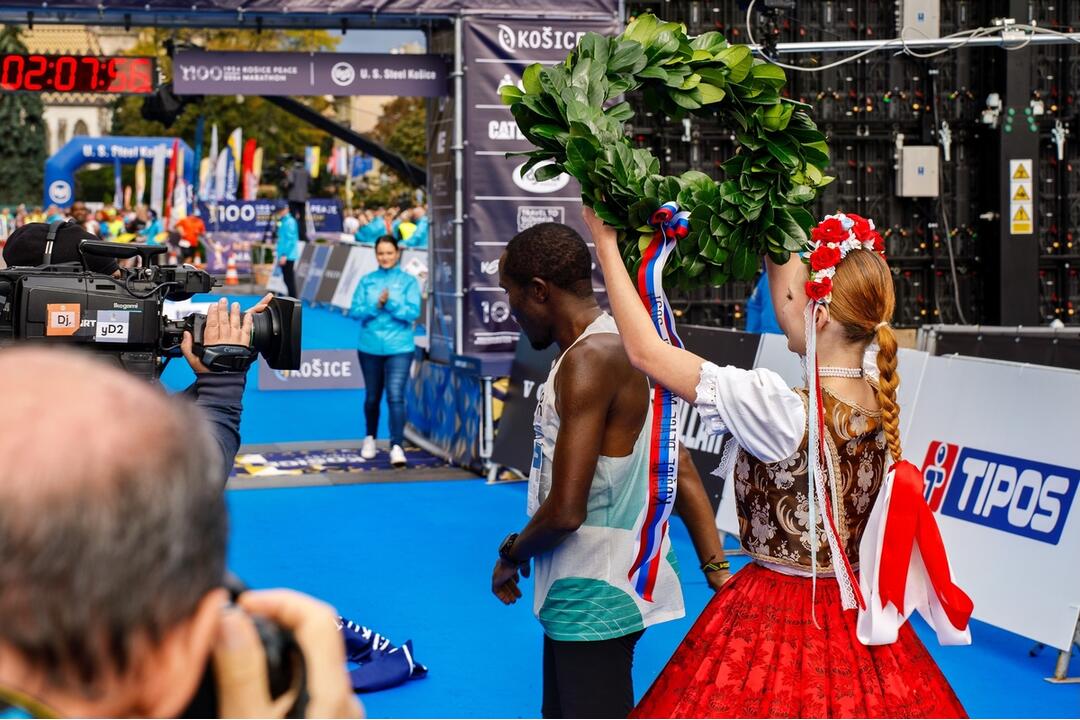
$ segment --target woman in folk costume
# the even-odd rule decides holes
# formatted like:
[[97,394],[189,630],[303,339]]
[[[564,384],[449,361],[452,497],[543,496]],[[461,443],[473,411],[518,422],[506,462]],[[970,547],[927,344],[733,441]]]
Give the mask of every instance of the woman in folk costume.
[[902,460],[896,390],[897,341],[888,323],[894,308],[892,277],[882,254],[883,241],[871,222],[852,214],[831,216],[814,229],[802,264],[795,256],[786,265],[767,264],[778,319],[792,350],[806,358],[807,388],[789,389],[775,372],[721,367],[659,339],[622,263],[614,231],[586,210],[615,317],[632,364],[695,406],[714,433],[728,433],[721,472],[733,466],[742,545],[753,560],[716,594],[635,711],[637,717],[964,717],[963,706],[906,619],[918,609],[945,644],[969,644],[970,599],[955,585],[934,519],[923,498],[920,470]]

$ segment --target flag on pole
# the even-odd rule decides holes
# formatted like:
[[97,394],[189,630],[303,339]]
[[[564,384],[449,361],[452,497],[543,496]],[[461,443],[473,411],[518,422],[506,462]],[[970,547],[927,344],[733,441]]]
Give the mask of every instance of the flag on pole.
[[226,170],[225,177],[226,181],[225,196],[226,200],[237,200],[238,196],[242,190],[240,183],[244,148],[244,131],[239,127],[229,134],[228,148],[232,161],[226,164]]
[[173,198],[176,186],[176,181],[182,160],[179,145],[179,139],[175,138],[173,143],[166,183],[165,202],[163,220],[164,227],[169,228],[171,212],[173,204]]
[[320,156],[321,148],[318,146],[307,146],[305,149],[305,166],[311,179],[317,179],[319,174],[320,166]]
[[120,161],[118,157],[114,157],[114,198],[113,202],[115,206],[120,207],[123,200],[123,187]]
[[253,177],[253,166],[256,149],[256,141],[253,139],[248,139],[245,144],[243,152],[241,177],[242,179],[242,200],[255,200],[256,184]]
[[251,199],[255,199],[257,195],[259,185],[261,181],[264,155],[263,148],[259,147],[255,151],[253,159],[251,175],[252,184],[251,195]]
[[349,157],[349,151],[352,148],[347,148],[343,146],[338,148],[338,152],[336,158],[335,175],[343,177],[347,175],[350,166]]
[[217,201],[225,200],[227,188],[227,166],[231,158],[231,151],[226,147],[219,152],[216,160],[213,187],[213,194],[210,199]]
[[215,179],[214,175],[215,167],[219,157],[218,136],[218,129],[216,123],[212,125],[210,151],[208,157],[211,167],[205,187],[205,194],[201,196],[203,200],[217,199],[217,195],[215,189]]
[[191,182],[197,192],[200,188],[200,184],[203,153],[203,148],[205,129],[205,116],[200,114],[197,120],[194,142],[195,142],[193,165],[190,169],[192,173]]
[[[144,159],[140,158],[137,162],[135,168],[135,184],[134,188],[135,198],[135,204],[142,205],[146,188],[146,163]],[[131,207],[130,202],[126,202],[124,207]]]
[[151,169],[150,188],[150,206],[159,216],[162,214],[164,197],[166,161],[168,149],[165,144],[155,146]]
[[213,184],[214,164],[214,154],[202,159],[199,169],[197,186],[199,199],[203,201],[208,201],[211,197],[210,191]]

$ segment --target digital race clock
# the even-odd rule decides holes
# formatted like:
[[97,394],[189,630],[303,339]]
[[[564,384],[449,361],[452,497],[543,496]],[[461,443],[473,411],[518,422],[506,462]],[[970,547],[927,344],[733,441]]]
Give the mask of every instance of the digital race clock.
[[116,94],[148,94],[154,91],[157,77],[154,57],[97,57],[73,55],[0,54],[0,91],[105,93]]

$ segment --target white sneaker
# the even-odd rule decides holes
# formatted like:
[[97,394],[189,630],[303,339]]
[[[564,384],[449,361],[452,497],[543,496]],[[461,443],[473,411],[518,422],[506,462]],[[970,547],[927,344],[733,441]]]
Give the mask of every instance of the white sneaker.
[[374,437],[368,435],[363,441],[360,453],[361,457],[366,460],[370,460],[375,458],[377,454],[377,450]]
[[390,451],[390,462],[392,466],[402,468],[406,466],[407,462],[405,454],[400,445],[394,445]]

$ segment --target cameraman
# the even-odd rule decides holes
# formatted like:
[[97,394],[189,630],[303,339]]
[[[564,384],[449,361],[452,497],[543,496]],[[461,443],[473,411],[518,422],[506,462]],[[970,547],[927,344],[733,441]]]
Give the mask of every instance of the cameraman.
[[[221,483],[225,483],[232,468],[240,442],[239,430],[246,377],[244,372],[210,372],[194,353],[190,334],[186,333],[180,350],[196,374],[196,382],[183,392],[203,409],[210,421],[213,435],[221,453]],[[242,317],[237,303],[230,310],[224,297],[208,310],[203,346],[223,344],[250,345],[252,319],[251,313],[264,311],[272,296],[268,295]],[[44,263],[49,225],[44,223],[30,223],[16,230],[3,248],[3,258],[9,266],[35,267]],[[77,224],[69,223],[59,227],[53,243],[50,264],[79,262],[79,243],[85,239],[97,240]],[[86,259],[88,270],[120,279],[122,273],[115,259],[87,254]]]
[[84,353],[23,346],[0,352],[0,377],[5,378],[5,407],[18,422],[0,434],[0,716],[10,716],[13,708],[35,716],[176,717],[188,707],[208,667],[217,690],[219,717],[283,717],[297,695],[291,690],[275,701],[270,698],[265,654],[250,615],[263,616],[292,633],[304,657],[307,676],[307,717],[359,717],[361,711],[346,674],[344,649],[332,609],[306,596],[284,590],[243,593],[234,607],[223,587],[227,533],[226,503],[217,476],[218,450],[199,411],[190,403],[177,400]]

